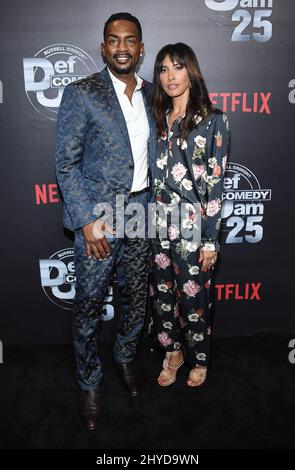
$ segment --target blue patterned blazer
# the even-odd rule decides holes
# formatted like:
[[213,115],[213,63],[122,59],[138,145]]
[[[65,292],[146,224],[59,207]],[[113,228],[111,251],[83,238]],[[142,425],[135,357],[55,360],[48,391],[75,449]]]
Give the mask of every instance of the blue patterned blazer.
[[[68,85],[64,91],[59,111],[56,148],[56,169],[57,179],[64,199],[64,226],[71,230],[76,230],[96,219],[93,210],[96,203],[105,201],[114,207],[117,194],[125,195],[128,200],[132,183],[134,167],[132,152],[126,123],[109,74],[106,67],[101,73],[97,73]],[[148,158],[150,182],[153,182],[153,169],[155,164],[156,144],[156,127],[150,107],[151,84],[144,81],[142,87],[142,92],[150,126],[150,136],[148,148]]]

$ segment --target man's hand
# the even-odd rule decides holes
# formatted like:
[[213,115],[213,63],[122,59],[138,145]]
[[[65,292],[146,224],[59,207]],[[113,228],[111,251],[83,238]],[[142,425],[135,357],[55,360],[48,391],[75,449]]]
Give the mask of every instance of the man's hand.
[[110,247],[108,242],[104,235],[107,230],[110,234],[114,234],[113,228],[103,220],[98,219],[84,226],[82,230],[85,242],[87,255],[88,257],[92,257],[92,252],[97,259],[104,259],[110,255]]
[[215,251],[207,251],[202,248],[201,247],[200,253],[199,262],[202,262],[202,265],[201,270],[206,272],[209,269],[213,269],[214,266],[217,259],[217,252]]

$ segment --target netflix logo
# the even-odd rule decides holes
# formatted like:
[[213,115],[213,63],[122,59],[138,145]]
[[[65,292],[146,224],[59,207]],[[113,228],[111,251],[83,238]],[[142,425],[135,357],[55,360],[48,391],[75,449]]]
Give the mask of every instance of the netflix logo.
[[218,93],[212,92],[214,93],[209,93],[210,99],[213,105],[215,105],[219,108],[224,112],[235,112],[239,111],[243,113],[250,113],[271,114],[270,105],[271,92],[256,92],[252,93],[244,92],[224,92]]
[[60,203],[60,198],[58,190],[58,186],[55,182],[50,184],[46,184],[38,185],[40,184],[35,184],[35,201],[37,205],[43,205]]
[[261,299],[260,290],[263,283],[253,283],[238,284],[218,284],[214,286],[217,291],[217,301],[226,300],[241,300],[254,301],[252,300],[260,301]]

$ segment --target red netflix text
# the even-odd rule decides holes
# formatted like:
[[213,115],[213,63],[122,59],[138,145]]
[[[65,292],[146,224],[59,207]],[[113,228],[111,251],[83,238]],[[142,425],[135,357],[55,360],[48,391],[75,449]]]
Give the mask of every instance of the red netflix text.
[[212,92],[214,93],[209,93],[210,99],[213,105],[215,105],[220,108],[224,112],[235,112],[240,111],[244,113],[264,113],[269,114],[271,113],[269,101],[271,97],[271,92],[256,92],[252,93],[244,92],[224,92],[218,93]]
[[261,299],[260,294],[260,290],[262,283],[255,283],[251,283],[239,284],[219,284],[215,285],[217,292],[217,300],[253,300],[260,301]]
[[35,200],[37,205],[44,204],[42,205],[51,204],[55,204],[60,202],[60,199],[58,191],[58,187],[56,183],[51,183],[53,184],[43,184],[41,185],[35,184]]

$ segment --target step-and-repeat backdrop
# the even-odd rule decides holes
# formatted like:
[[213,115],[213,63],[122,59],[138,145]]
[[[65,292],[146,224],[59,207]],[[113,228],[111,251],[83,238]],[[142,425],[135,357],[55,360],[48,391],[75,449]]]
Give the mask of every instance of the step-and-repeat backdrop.
[[[213,103],[228,114],[232,132],[232,148],[224,186],[223,239],[222,259],[216,279],[215,294],[215,336],[249,335],[265,332],[295,330],[295,317],[292,303],[294,247],[294,204],[292,198],[295,178],[294,165],[294,143],[295,77],[294,56],[295,34],[294,21],[295,5],[293,0],[148,0],[115,0],[108,2],[101,0],[42,1],[38,0],[1,0],[0,19],[1,30],[0,55],[1,204],[2,237],[1,248],[1,298],[0,339],[4,345],[14,345],[71,342],[71,310],[75,289],[75,270],[71,235],[63,230],[61,201],[54,172],[54,153],[57,115],[64,87],[71,82],[101,69],[103,65],[100,50],[104,21],[113,13],[126,10],[138,17],[142,23],[145,54],[139,68],[140,75],[151,81],[155,55],[164,44],[182,41],[190,45],[197,54]],[[104,314],[104,338],[111,339],[116,322],[117,292],[110,288]]]

